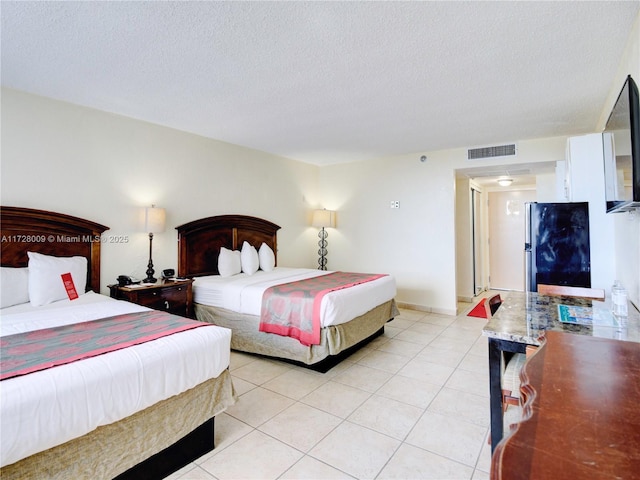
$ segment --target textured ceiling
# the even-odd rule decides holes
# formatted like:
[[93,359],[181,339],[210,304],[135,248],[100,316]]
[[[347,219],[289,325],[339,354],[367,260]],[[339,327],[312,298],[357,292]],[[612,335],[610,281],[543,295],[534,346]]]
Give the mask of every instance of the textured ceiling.
[[594,132],[640,6],[640,2],[166,2],[15,2],[1,1],[2,33],[2,86],[112,112],[319,165],[450,148],[488,145],[531,138]]

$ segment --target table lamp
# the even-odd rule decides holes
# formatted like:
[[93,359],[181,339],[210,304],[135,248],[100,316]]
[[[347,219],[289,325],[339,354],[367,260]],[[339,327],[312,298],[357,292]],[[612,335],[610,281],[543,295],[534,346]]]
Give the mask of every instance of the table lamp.
[[145,283],[154,283],[158,281],[153,277],[154,273],[152,257],[152,242],[154,233],[162,233],[165,228],[165,220],[166,218],[165,209],[161,208],[156,208],[154,204],[150,207],[145,208],[145,212],[144,231],[149,234],[149,258],[148,267],[146,273],[147,277],[142,281]]

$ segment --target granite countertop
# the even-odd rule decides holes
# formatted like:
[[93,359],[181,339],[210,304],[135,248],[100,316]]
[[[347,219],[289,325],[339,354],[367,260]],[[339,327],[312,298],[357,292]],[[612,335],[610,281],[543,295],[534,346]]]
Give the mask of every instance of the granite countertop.
[[[619,319],[611,314],[610,304],[609,300],[600,301],[569,297],[540,295],[532,292],[505,292],[500,294],[502,299],[502,304],[498,310],[483,329],[483,334],[488,337],[534,345],[540,345],[539,338],[548,330],[605,338],[636,342],[640,342],[640,312],[629,302],[629,316],[625,319]],[[564,323],[560,321],[558,308],[560,304],[590,308],[593,316],[593,321],[591,325],[587,325]]]

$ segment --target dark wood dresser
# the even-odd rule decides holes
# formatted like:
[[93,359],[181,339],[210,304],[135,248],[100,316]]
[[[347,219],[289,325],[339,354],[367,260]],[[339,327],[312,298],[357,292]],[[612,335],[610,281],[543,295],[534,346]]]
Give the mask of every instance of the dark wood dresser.
[[498,444],[493,455],[491,478],[508,480],[561,479],[640,479],[640,343],[548,331],[543,346],[526,363],[522,372],[523,420],[514,426],[515,430]]
[[117,299],[124,300],[157,310],[167,311],[167,312],[186,317],[193,318],[193,296],[192,289],[193,279],[177,281],[159,281],[157,284],[141,286],[131,285],[129,286],[109,285],[110,292],[110,296]]

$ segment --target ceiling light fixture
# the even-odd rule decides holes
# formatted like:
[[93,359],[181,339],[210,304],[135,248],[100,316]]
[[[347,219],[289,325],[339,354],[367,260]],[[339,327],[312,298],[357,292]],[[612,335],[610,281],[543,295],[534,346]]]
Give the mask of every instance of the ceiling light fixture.
[[511,185],[513,181],[513,179],[511,178],[501,178],[499,179],[498,180],[498,184],[503,187],[507,187]]

